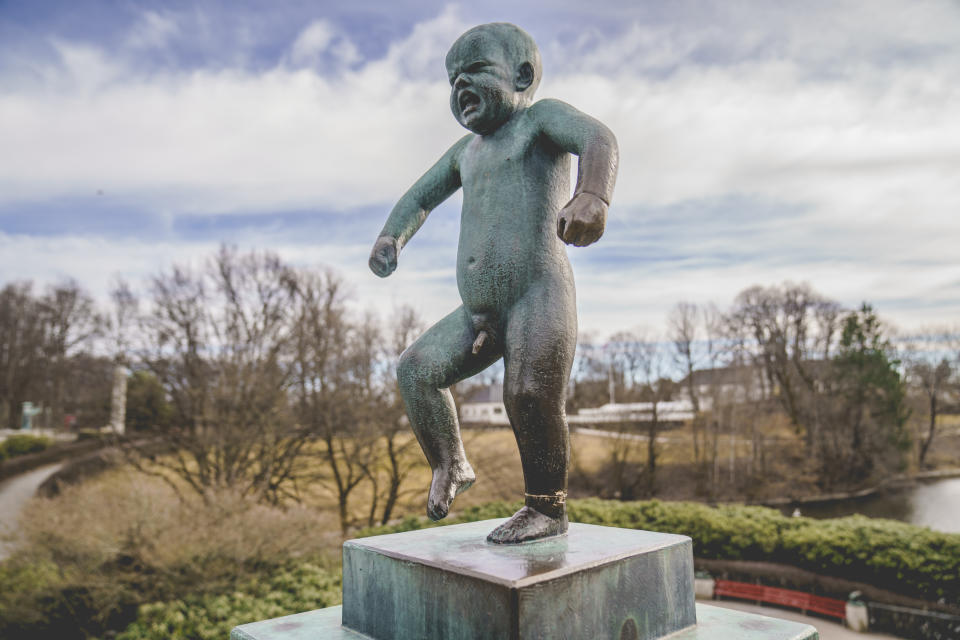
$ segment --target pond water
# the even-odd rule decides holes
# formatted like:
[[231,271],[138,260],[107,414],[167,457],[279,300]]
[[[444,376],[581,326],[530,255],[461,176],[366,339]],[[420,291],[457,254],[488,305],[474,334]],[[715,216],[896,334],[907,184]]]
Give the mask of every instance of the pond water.
[[[831,503],[802,505],[800,508],[802,515],[817,518],[831,518],[859,514],[871,517],[894,519],[928,527],[945,532],[960,533],[960,477],[919,484],[910,488],[887,491],[863,498],[851,499]],[[792,509],[785,509],[784,513],[789,515]]]

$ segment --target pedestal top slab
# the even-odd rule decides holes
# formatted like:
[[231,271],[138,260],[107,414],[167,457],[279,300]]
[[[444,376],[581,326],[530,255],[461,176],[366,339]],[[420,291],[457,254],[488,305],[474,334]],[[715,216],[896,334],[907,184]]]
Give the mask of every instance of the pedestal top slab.
[[782,619],[697,603],[696,607],[698,622],[697,626],[670,636],[670,640],[819,640],[819,634],[815,627],[810,625]]
[[369,550],[391,557],[479,578],[511,588],[519,588],[613,562],[619,559],[683,543],[690,538],[680,535],[571,523],[567,535],[514,545],[501,545],[485,542],[486,535],[506,519],[492,519],[453,526],[432,528],[347,541],[343,546]]
[[[817,640],[818,634],[814,627],[799,623],[697,603],[698,626],[672,635],[669,640]],[[231,634],[231,640],[349,640],[372,640],[368,636],[341,626],[341,607],[338,606],[280,618],[248,624],[235,628]]]

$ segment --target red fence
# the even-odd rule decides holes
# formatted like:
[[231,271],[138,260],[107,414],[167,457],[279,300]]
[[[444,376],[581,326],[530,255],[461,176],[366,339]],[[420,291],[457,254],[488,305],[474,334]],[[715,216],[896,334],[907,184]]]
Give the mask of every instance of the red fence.
[[828,616],[842,619],[846,618],[846,603],[841,600],[814,595],[792,590],[724,580],[717,580],[714,589],[715,596],[722,596],[780,605],[800,609],[804,612],[811,611]]

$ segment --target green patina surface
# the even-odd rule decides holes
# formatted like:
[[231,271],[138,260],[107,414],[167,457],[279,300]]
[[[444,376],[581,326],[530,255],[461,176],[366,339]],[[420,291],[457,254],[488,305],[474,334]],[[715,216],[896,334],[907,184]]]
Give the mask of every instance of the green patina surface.
[[819,640],[819,634],[813,626],[785,620],[731,610],[709,605],[697,604],[698,623],[696,628],[687,630],[671,637],[672,640]]
[[369,637],[341,625],[341,606],[336,606],[243,625],[234,628],[230,635],[230,640],[368,640]]
[[[669,640],[818,640],[819,636],[814,626],[700,604],[696,604],[698,626],[671,636]],[[341,607],[337,606],[237,627],[231,634],[231,640],[369,640],[369,637],[341,626]]]
[[344,544],[344,605],[236,627],[231,635],[232,640],[374,639],[378,640],[578,638],[621,640],[651,640],[668,636],[673,640],[735,639],[740,640],[816,640],[817,632],[807,625],[696,604],[693,598],[693,565],[690,539],[684,536],[573,523],[567,535],[516,545],[499,545],[486,541],[486,532],[505,521],[500,519],[351,540]]
[[694,625],[692,542],[684,536],[573,523],[567,535],[518,545],[498,545],[486,541],[486,532],[505,521],[500,519],[354,540],[344,544],[344,624],[378,639],[437,638],[506,638],[619,637],[625,627],[632,638],[648,640]]
[[[605,125],[557,99],[533,100],[542,70],[538,49],[530,35],[514,25],[495,22],[470,29],[453,44],[446,58],[451,108],[457,121],[472,133],[458,140],[397,202],[374,244],[369,261],[372,272],[386,278],[397,268],[400,253],[426,220],[431,211],[461,188],[463,196],[455,275],[462,305],[430,328],[403,353],[397,367],[398,382],[411,425],[433,471],[426,513],[435,520],[445,517],[456,495],[472,485],[476,475],[466,458],[450,386],[504,359],[504,404],[516,437],[524,473],[526,506],[504,527],[492,533],[492,541],[511,544],[554,535],[566,530],[565,500],[569,462],[569,436],[564,409],[577,335],[575,286],[565,245],[584,246],[597,242],[603,233],[619,162],[616,139]],[[570,154],[578,156],[577,184],[570,198]]]

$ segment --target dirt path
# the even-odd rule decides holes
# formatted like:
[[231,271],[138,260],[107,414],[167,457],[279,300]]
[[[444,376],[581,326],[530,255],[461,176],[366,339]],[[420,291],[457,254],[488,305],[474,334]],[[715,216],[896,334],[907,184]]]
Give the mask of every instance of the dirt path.
[[[20,475],[0,481],[0,536],[13,533],[21,510],[29,499],[34,496],[38,488],[45,480],[62,467],[64,463],[58,463],[41,467]],[[0,561],[8,555],[11,545],[0,537]]]

